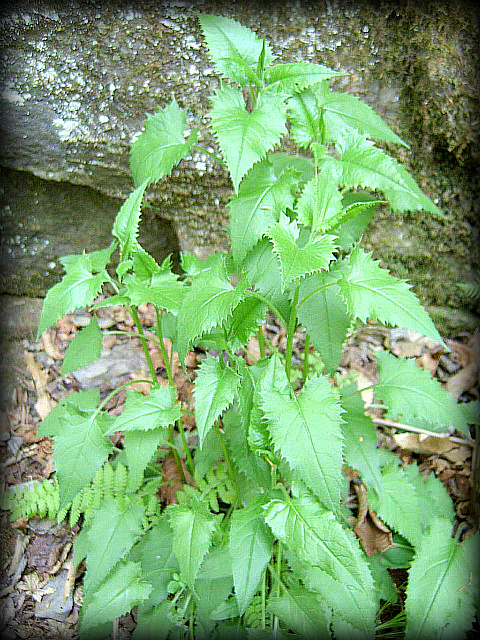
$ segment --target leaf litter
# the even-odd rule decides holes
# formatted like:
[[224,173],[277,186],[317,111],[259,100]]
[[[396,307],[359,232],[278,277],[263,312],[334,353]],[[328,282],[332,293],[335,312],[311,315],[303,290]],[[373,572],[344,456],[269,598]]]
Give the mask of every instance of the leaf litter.
[[[370,325],[356,329],[344,346],[342,359],[335,376],[336,384],[354,379],[362,393],[365,411],[377,425],[378,446],[394,451],[405,466],[416,463],[424,478],[433,472],[444,484],[452,500],[456,515],[454,528],[466,537],[478,529],[478,503],[473,504],[471,488],[473,441],[470,434],[451,431],[442,435],[384,418],[385,411],[370,386],[379,380],[374,352],[385,348],[397,357],[415,360],[418,366],[438,379],[458,403],[480,400],[480,332],[459,335],[445,341],[450,351],[416,332]],[[0,511],[2,530],[1,542],[3,571],[0,587],[0,607],[3,631],[11,638],[57,638],[77,637],[78,612],[81,605],[81,571],[74,577],[71,546],[80,529],[45,519],[24,517],[10,524],[7,510]],[[1,415],[0,449],[2,469],[2,492],[19,485],[42,481],[54,472],[52,438],[36,441],[35,435],[41,421],[55,405],[72,392],[85,388],[80,375],[60,373],[66,348],[79,329],[88,325],[92,316],[84,309],[77,309],[57,322],[55,326],[45,331],[37,342],[26,343],[24,376],[15,389],[9,410]],[[112,306],[98,309],[96,313],[102,333],[102,358],[121,363],[120,372],[105,367],[90,383],[99,389],[102,400],[122,382],[131,380],[130,388],[148,396],[149,385],[141,381],[148,377],[140,339],[111,331],[135,332],[134,323],[125,308]],[[350,484],[350,495],[345,504],[350,509],[355,532],[368,556],[385,551],[391,545],[392,533],[369,506],[361,479],[351,468],[343,470]],[[196,369],[208,354],[200,349],[189,352],[184,370],[176,353],[171,354],[171,342],[165,337],[164,348],[172,364],[172,373],[184,412],[182,419],[187,435],[195,429],[192,392]],[[183,482],[170,452],[162,461],[163,483],[159,496],[164,504],[176,502],[175,494]],[[64,579],[54,587],[63,599],[72,594],[70,611],[56,617],[54,604],[50,619],[34,608],[53,592],[48,579],[53,575]],[[266,344],[285,349],[285,329],[271,315],[262,326]],[[148,346],[159,382],[167,383],[162,353],[157,343],[149,339]],[[294,371],[303,369],[305,335],[301,327],[296,333],[293,351]],[[137,310],[147,338],[157,319],[152,305],[144,304]],[[124,411],[126,394],[125,388],[111,398],[105,409],[112,415],[120,415]],[[242,354],[250,365],[261,356],[257,336],[252,336]],[[119,621],[127,639],[136,625],[129,613]],[[314,370],[321,371],[323,365],[311,351],[309,363]],[[194,481],[183,464],[185,482],[194,486]],[[116,434],[110,437],[118,447],[123,436]],[[198,444],[197,435],[190,434],[191,444]]]

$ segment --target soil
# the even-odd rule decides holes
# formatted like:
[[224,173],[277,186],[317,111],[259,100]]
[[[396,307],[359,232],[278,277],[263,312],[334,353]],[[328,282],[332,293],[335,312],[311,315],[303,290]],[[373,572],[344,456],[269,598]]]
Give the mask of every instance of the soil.
[[[39,517],[22,517],[10,523],[10,513],[4,507],[0,513],[1,534],[0,545],[2,574],[0,584],[0,630],[3,638],[77,638],[77,621],[82,599],[82,569],[76,572],[72,564],[72,546],[82,522],[74,526]],[[23,339],[25,362],[7,408],[0,416],[0,452],[2,468],[2,491],[7,492],[17,485],[51,478],[53,473],[53,443],[50,438],[36,439],[37,429],[43,417],[66,395],[82,387],[73,374],[61,375],[62,361],[68,344],[84,323],[86,311],[67,315],[37,340]],[[479,373],[480,333],[457,335],[445,341],[451,351],[419,335],[408,331],[367,325],[355,331],[345,345],[340,367],[335,375],[337,380],[355,377],[360,388],[368,387],[376,378],[375,350],[387,349],[399,357],[413,358],[420,367],[431,372],[459,403],[480,399]],[[376,422],[379,445],[394,451],[405,465],[416,463],[423,475],[434,473],[444,484],[454,504],[456,516],[454,530],[461,540],[478,530],[479,492],[472,490],[473,433],[452,432],[441,438],[433,437],[412,425],[401,425],[386,419],[371,389],[362,393],[367,414]],[[135,331],[134,323],[122,307],[109,307],[96,311],[104,332],[103,347],[111,349],[125,343],[141,352],[140,339],[107,333],[113,331]],[[192,406],[192,385],[188,378],[205,355],[200,349],[188,355],[187,375],[179,365],[176,370],[179,394],[184,407]],[[285,348],[285,332],[273,317],[263,327],[264,335],[274,347]],[[134,612],[121,618],[109,637],[113,639],[130,638],[135,625]],[[305,343],[305,336],[300,329],[296,335],[293,357],[300,383]],[[50,617],[47,605],[59,586],[64,585],[65,607]],[[351,474],[351,496],[349,502],[353,514],[357,513],[361,497],[358,478]],[[155,313],[148,304],[139,309],[140,318],[147,333],[155,323]],[[243,355],[247,361],[255,361],[260,354],[257,338],[251,338]],[[160,350],[150,341],[150,350],[159,377],[164,377]],[[116,414],[122,412],[125,394],[120,393],[107,405],[110,412]],[[111,390],[111,379],[96,379],[102,398]],[[127,373],[133,384],[143,373]],[[192,421],[185,424],[187,430],[195,427]],[[316,364],[313,352],[309,362]]]

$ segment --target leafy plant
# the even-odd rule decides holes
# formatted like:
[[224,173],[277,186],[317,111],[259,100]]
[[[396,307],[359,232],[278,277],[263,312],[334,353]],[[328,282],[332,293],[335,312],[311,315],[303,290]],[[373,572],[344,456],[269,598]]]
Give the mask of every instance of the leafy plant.
[[[211,101],[210,126],[218,144],[218,161],[228,169],[234,190],[229,202],[231,254],[216,254],[204,262],[183,253],[181,277],[172,272],[169,258],[160,265],[137,242],[143,194],[197,147],[197,129],[185,135],[186,113],[175,100],[147,118],[144,131],[132,146],[131,167],[136,187],[118,212],[108,249],[63,258],[64,278],[46,294],[38,335],[74,308],[124,305],[131,313],[150,368],[150,395],[127,389],[125,411],[115,418],[104,409],[112,393],[101,401],[97,392],[73,393],[44,419],[37,436],[53,436],[59,511],[81,496],[100,469],[123,465],[130,478],[121,493],[106,492],[75,542],[75,562],[87,560],[79,634],[85,638],[103,637],[110,632],[113,620],[137,606],[135,638],[305,637],[372,638],[380,608],[398,598],[388,569],[409,569],[404,610],[406,638],[464,635],[471,626],[478,586],[473,570],[476,535],[460,543],[452,537],[453,507],[442,483],[434,477],[422,478],[415,468],[403,468],[395,454],[377,447],[375,425],[366,414],[356,384],[332,385],[345,339],[357,321],[372,320],[417,331],[444,345],[439,333],[407,283],[393,276],[359,246],[363,231],[378,204],[388,202],[393,211],[420,210],[443,215],[402,167],[374,141],[406,145],[364,102],[329,87],[329,79],[341,74],[314,63],[277,64],[268,43],[231,19],[198,14],[208,50],[222,80]],[[382,351],[378,354],[379,380],[374,391],[393,418],[404,419],[437,432],[453,427],[468,434],[467,415],[430,375],[409,362]],[[370,556],[362,548],[346,503],[349,487],[344,469],[356,473],[389,541],[387,549]],[[195,433],[184,432],[182,413],[164,340],[168,335],[182,363],[190,350],[203,345],[208,352],[195,373]],[[175,457],[178,477],[185,483],[177,502],[151,510],[151,500],[163,482],[157,460],[168,451]],[[91,325],[79,332],[67,350],[66,369],[71,370],[98,356],[102,338],[93,314]],[[156,339],[162,352],[168,382],[158,379],[136,309],[145,302],[154,305],[157,314]],[[293,336],[301,324],[325,367],[311,376],[306,348],[299,391],[292,384],[299,377],[292,364]],[[261,324],[273,312],[286,331],[285,353],[266,344]],[[261,358],[248,365],[241,351],[254,333],[258,338]],[[298,149],[290,155],[277,150],[286,136]],[[123,432],[122,450],[113,446],[108,436]]]

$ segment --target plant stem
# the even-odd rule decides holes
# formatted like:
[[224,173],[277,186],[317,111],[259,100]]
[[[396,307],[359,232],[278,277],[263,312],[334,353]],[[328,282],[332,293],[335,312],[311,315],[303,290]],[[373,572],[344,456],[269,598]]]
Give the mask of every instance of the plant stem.
[[205,153],[217,161],[221,164],[226,168],[228,168],[228,166],[226,162],[220,157],[216,155],[216,154],[201,146],[193,143],[192,147]]
[[135,307],[129,305],[128,308],[137,328],[147,362],[153,382],[155,383],[157,382],[155,370],[148,348],[147,339],[144,334],[142,325],[141,324]]
[[236,506],[240,505],[240,497],[238,492],[237,483],[234,475],[228,450],[224,442],[223,433],[218,425],[217,432],[219,437],[223,455],[225,462],[228,474],[235,488],[236,500]]
[[290,376],[292,364],[292,359],[293,339],[296,327],[297,315],[297,306],[299,294],[300,283],[298,278],[296,279],[294,295],[290,317],[287,332],[286,356],[285,368],[287,379],[290,384]]
[[261,326],[258,331],[258,340],[259,344],[260,356],[261,359],[265,358],[265,342],[263,332],[263,327]]
[[285,327],[287,327],[287,322],[280,311],[267,299],[257,292],[256,291],[246,290],[245,293],[252,296],[265,303],[273,312],[278,318]]

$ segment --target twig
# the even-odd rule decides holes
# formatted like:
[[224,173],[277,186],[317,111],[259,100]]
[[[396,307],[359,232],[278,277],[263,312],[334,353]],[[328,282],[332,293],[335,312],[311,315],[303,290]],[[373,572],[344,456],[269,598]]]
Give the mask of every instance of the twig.
[[451,442],[467,445],[471,447],[475,446],[474,440],[468,440],[451,436],[447,433],[441,434],[423,429],[414,427],[382,418],[373,418],[373,422],[379,425],[386,426],[429,436],[443,439],[445,438],[449,438]]

